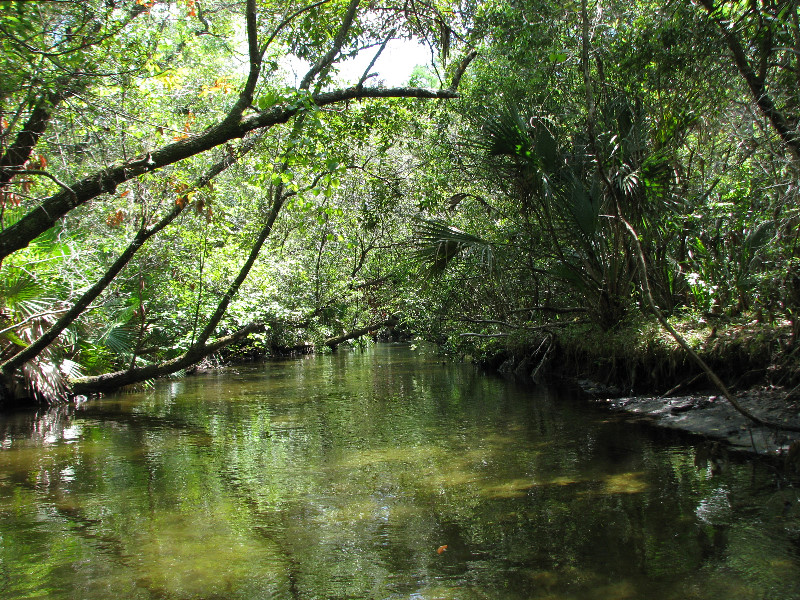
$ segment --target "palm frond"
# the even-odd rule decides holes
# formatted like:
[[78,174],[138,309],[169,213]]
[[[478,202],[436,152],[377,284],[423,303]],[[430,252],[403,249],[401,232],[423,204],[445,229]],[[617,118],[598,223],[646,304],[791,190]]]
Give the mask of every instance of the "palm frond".
[[113,352],[123,356],[132,354],[137,338],[137,332],[134,327],[127,324],[116,324],[107,330],[101,338],[102,343]]
[[477,257],[480,263],[491,272],[494,270],[495,255],[491,243],[477,236],[472,235],[450,226],[440,221],[420,219],[417,225],[415,233],[415,241],[418,248],[413,254],[413,260],[424,267],[429,277],[441,275],[454,260],[466,254],[470,254]]
[[66,385],[62,374],[56,362],[48,359],[42,359],[38,358],[28,362],[23,366],[22,371],[25,385],[34,399],[46,404],[52,404],[66,400]]
[[533,157],[533,139],[528,125],[520,113],[514,107],[507,107],[485,123],[474,144],[478,148],[483,150],[490,156],[507,156],[527,159]]
[[13,269],[0,284],[0,308],[6,308],[23,318],[42,311],[48,304],[43,297],[47,291],[44,285],[32,275],[20,269]]
[[601,205],[602,193],[597,183],[588,189],[583,181],[577,177],[571,177],[566,187],[566,191],[561,196],[567,208],[566,212],[574,223],[585,236],[591,236],[596,233],[598,225],[598,219]]
[[753,228],[748,234],[744,242],[744,246],[747,252],[754,255],[762,248],[768,244],[774,237],[776,233],[776,227],[773,221],[765,221]]

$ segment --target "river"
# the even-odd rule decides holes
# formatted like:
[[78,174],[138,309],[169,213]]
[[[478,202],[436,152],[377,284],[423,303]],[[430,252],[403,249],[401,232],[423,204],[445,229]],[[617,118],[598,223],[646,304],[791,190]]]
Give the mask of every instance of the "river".
[[6,600],[26,598],[71,599],[512,599],[787,599],[800,597],[800,511],[797,491],[769,467],[736,460],[720,474],[695,466],[695,446],[611,416],[553,388],[530,387],[481,373],[468,364],[444,364],[435,355],[404,346],[379,345],[366,351],[313,356],[158,382],[146,391],[112,395],[76,407],[0,415],[0,596]]

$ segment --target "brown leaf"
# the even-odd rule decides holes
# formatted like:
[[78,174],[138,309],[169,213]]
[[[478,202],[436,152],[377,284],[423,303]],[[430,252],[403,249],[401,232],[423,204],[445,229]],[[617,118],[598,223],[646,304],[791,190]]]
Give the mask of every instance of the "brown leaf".
[[119,210],[114,213],[109,215],[106,221],[107,225],[111,228],[115,228],[119,226],[124,220],[125,216],[125,212],[123,210]]

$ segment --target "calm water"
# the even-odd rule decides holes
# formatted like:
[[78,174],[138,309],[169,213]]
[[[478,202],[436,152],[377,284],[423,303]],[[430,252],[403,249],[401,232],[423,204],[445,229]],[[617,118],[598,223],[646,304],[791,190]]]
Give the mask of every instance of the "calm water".
[[797,492],[767,469],[739,463],[719,476],[694,468],[694,447],[657,438],[653,432],[618,422],[552,390],[528,389],[478,373],[467,365],[448,365],[405,348],[380,346],[363,353],[345,353],[242,368],[235,372],[162,382],[146,393],[120,395],[53,412],[0,416],[0,598],[261,599],[685,599],[689,598],[784,599],[800,597],[800,512]]

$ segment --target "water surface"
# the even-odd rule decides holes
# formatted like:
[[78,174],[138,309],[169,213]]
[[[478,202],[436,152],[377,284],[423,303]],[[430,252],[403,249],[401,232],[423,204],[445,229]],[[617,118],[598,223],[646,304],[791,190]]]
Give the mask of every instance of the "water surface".
[[725,598],[778,600],[800,597],[800,513],[797,492],[782,476],[760,465],[734,464],[720,475],[694,466],[695,447],[613,419],[553,389],[527,388],[405,347],[378,346],[366,352],[311,357],[162,382],[149,391],[111,396],[73,408],[0,416],[0,596],[7,600],[19,598],[242,599],[649,599]]

